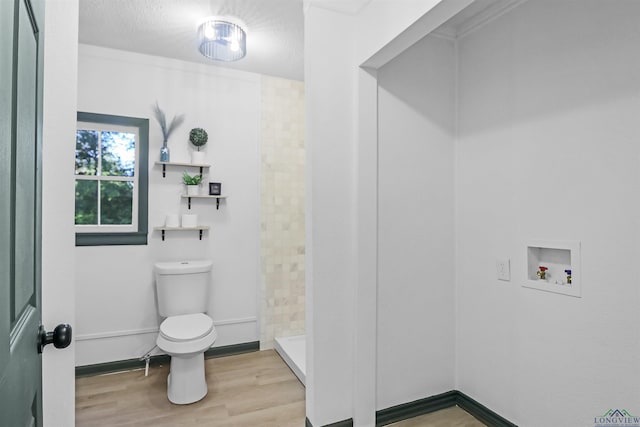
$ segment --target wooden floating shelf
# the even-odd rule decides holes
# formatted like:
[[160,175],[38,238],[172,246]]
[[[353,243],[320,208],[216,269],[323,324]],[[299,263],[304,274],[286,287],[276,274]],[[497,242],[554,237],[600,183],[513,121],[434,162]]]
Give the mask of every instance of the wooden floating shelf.
[[209,226],[184,227],[173,227],[159,226],[154,228],[155,231],[161,231],[162,235],[162,240],[165,241],[165,231],[199,231],[199,239],[202,240],[203,231],[211,229]]
[[183,198],[187,198],[188,200],[188,209],[191,209],[191,198],[210,199],[216,199],[216,209],[219,209],[220,200],[222,199],[226,199],[227,196],[221,195],[190,195],[184,194],[180,196]]
[[173,166],[192,167],[196,167],[200,169],[200,175],[202,175],[203,171],[204,168],[208,168],[212,165],[208,164],[199,164],[184,162],[168,162],[156,161],[155,164],[158,165],[162,165],[162,171],[163,177],[166,177],[166,165]]

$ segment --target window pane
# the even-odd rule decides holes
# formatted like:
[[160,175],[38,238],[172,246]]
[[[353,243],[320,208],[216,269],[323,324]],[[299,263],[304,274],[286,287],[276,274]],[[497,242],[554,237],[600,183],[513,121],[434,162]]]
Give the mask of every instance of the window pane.
[[[93,174],[84,176],[76,175],[76,179],[83,182],[78,189],[78,203],[76,234],[76,246],[94,246],[119,244],[128,245],[147,244],[148,216],[148,145],[149,119],[138,118],[82,112],[77,112],[78,130],[89,129],[95,133],[88,135],[79,132],[79,143],[85,142],[90,135],[92,144],[89,148],[93,151],[92,155],[84,155],[90,158],[93,166],[90,172],[86,171],[80,172]],[[82,166],[80,157],[77,163]]]
[[89,225],[91,224],[96,225],[97,221],[98,181],[92,181],[76,180],[75,189],[76,196],[75,199],[75,224]]
[[133,182],[129,181],[101,181],[101,224],[132,224],[133,190]]
[[115,131],[102,131],[102,175],[109,176],[126,176],[131,177],[134,175],[135,161],[135,134]]
[[76,135],[75,171],[75,175],[96,175],[97,171],[98,157],[98,132],[93,130],[77,130]]

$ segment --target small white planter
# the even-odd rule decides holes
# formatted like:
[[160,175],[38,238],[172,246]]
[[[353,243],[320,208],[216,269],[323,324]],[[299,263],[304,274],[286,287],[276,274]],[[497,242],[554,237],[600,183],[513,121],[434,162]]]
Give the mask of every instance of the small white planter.
[[175,228],[180,227],[179,215],[177,214],[168,214],[167,216],[166,214],[165,226]]
[[199,195],[199,185],[187,185],[187,195],[190,196],[195,196]]
[[192,228],[197,226],[197,221],[198,215],[196,214],[183,214],[182,217],[182,227],[185,228]]
[[194,164],[204,164],[205,162],[205,152],[203,151],[193,151],[191,154],[191,163]]

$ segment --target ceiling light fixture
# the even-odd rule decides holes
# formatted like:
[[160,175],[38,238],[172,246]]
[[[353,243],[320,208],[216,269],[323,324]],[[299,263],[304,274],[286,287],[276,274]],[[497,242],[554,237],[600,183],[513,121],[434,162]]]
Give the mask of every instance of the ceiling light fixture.
[[246,26],[237,19],[225,17],[209,17],[198,27],[198,34],[199,50],[201,54],[210,59],[222,61],[235,61],[243,58],[246,54]]

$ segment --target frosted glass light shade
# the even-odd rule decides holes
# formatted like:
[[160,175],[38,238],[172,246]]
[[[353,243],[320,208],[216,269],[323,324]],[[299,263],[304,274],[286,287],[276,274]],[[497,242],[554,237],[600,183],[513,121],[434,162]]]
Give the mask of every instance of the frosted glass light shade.
[[201,54],[210,59],[229,62],[238,60],[242,58],[246,55],[246,32],[240,23],[233,22],[227,18],[209,18],[202,23],[198,29],[198,34],[199,50]]

